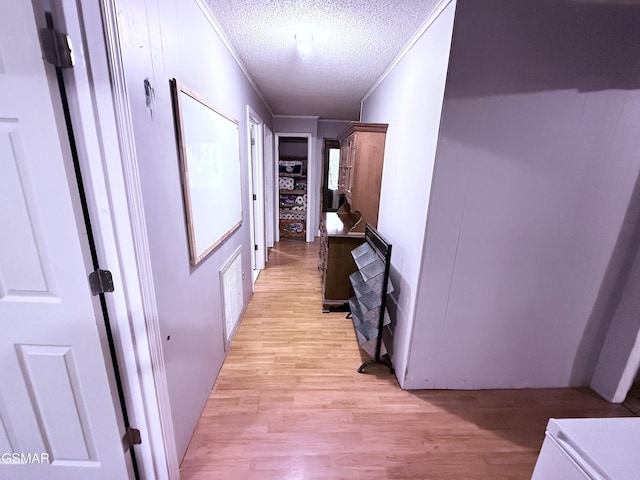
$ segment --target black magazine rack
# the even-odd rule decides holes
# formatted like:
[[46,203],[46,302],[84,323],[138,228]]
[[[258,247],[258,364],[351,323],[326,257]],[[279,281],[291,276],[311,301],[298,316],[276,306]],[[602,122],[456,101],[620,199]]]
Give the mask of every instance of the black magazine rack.
[[349,300],[350,315],[359,344],[372,358],[361,365],[358,370],[360,374],[368,366],[375,363],[381,363],[387,365],[392,373],[394,372],[383,338],[383,331],[391,322],[386,306],[387,295],[393,291],[393,287],[389,279],[390,263],[392,245],[385,240],[375,228],[368,224],[365,228],[365,243],[352,250],[351,254],[358,269],[349,277],[356,295]]

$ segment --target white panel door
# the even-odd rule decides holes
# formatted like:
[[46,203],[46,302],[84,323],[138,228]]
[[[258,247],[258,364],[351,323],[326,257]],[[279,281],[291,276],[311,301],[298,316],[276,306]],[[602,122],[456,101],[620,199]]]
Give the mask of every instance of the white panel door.
[[253,249],[252,267],[254,271],[254,281],[256,277],[255,272],[260,271],[259,238],[258,232],[260,228],[258,210],[259,194],[258,190],[257,159],[257,153],[256,128],[255,124],[249,123],[250,140],[249,163],[250,172],[252,201],[251,204],[251,234]]
[[69,186],[31,4],[27,1],[2,1],[0,5],[0,479],[42,479],[53,480],[126,479],[125,455],[119,433],[102,350],[91,296],[80,242],[87,240],[75,220],[72,200],[75,190]]

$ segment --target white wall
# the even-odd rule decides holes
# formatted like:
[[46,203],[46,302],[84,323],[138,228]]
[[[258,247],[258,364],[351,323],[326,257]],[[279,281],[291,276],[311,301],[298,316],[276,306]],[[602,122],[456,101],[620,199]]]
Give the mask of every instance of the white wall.
[[[628,214],[640,167],[640,81],[635,73],[640,65],[638,24],[639,6],[563,1],[489,0],[459,0],[447,6],[423,36],[363,103],[362,121],[389,123],[382,187],[379,228],[393,243],[392,279],[397,287],[393,360],[403,388],[481,388],[589,385],[622,290],[633,286],[627,279],[631,233],[639,218]],[[445,62],[453,23],[453,37],[448,69]],[[440,104],[446,74],[445,102]],[[635,339],[638,331],[623,329]]]
[[608,400],[619,403],[624,400],[634,380],[640,380],[640,371],[638,367],[640,363],[640,249],[637,245],[640,241],[640,227],[637,204],[638,198],[634,203],[635,209],[630,209],[636,224],[636,229],[629,253],[624,259],[629,268],[626,280],[620,289],[620,295],[617,300],[611,325],[609,329],[590,385],[592,389]]
[[559,387],[589,384],[613,312],[609,300],[620,287],[621,253],[615,254],[618,245],[628,243],[624,233],[625,216],[640,169],[640,119],[638,7],[574,2],[529,2],[522,0],[458,0],[445,101],[430,203],[417,306],[405,388]]
[[361,120],[365,122],[388,123],[380,201],[378,229],[393,245],[391,278],[395,288],[393,296],[392,315],[394,319],[394,341],[392,358],[400,384],[404,386],[411,331],[413,327],[418,282],[435,153],[436,149],[456,1],[448,3],[445,9],[430,19],[430,26],[395,68],[363,103]]
[[[336,140],[339,133],[340,133],[352,122],[345,120],[336,120],[320,119],[318,122],[318,127],[317,136],[319,141],[319,145],[318,154],[320,155],[322,151],[322,144],[324,139],[331,139]],[[352,120],[357,122],[357,119]]]
[[[237,247],[242,246],[243,289],[245,306],[251,295],[250,236],[248,195],[243,196],[243,222],[241,227],[196,267],[190,267],[186,227],[169,87],[169,79],[174,77],[207,99],[225,114],[239,120],[242,182],[242,192],[248,192],[248,178],[246,104],[250,105],[269,127],[271,115],[194,0],[177,3],[172,0],[119,0],[121,37],[124,64],[130,98],[152,262],[167,375],[178,454],[182,458],[203,407],[224,358],[223,326],[219,271]],[[154,93],[151,109],[146,107],[143,83],[145,77],[150,80]]]

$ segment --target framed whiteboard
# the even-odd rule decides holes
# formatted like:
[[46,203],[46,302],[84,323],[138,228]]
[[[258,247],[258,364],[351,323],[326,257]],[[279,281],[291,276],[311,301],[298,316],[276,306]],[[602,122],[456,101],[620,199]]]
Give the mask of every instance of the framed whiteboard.
[[170,80],[184,203],[189,242],[191,264],[196,265],[236,230],[240,227],[242,220],[242,208],[239,127],[238,121],[230,118],[219,112],[203,98],[174,79]]

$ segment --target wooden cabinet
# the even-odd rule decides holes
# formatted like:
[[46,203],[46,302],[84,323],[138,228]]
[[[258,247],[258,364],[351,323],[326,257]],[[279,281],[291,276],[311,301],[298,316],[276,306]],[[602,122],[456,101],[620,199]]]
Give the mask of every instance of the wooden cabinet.
[[339,193],[344,195],[350,207],[350,211],[358,211],[362,217],[360,222],[355,226],[355,230],[363,232],[365,227],[366,223],[377,226],[379,202],[387,124],[379,124],[352,122],[338,137],[341,148],[338,187]]
[[322,215],[320,224],[321,234],[320,258],[318,267],[322,276],[322,306],[323,312],[329,312],[331,308],[344,306],[354,294],[349,278],[349,275],[356,271],[357,267],[350,252],[364,242],[364,234],[359,232],[351,232],[354,217],[350,214],[341,214],[334,212],[327,212]]
[[323,311],[327,313],[331,308],[345,305],[354,293],[349,277],[357,269],[350,252],[364,242],[364,233],[366,224],[377,226],[380,192],[387,125],[353,122],[337,137],[340,142],[340,160],[338,182],[338,191],[346,200],[337,213],[324,213],[321,222],[321,245],[319,269],[322,273]]

